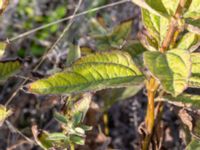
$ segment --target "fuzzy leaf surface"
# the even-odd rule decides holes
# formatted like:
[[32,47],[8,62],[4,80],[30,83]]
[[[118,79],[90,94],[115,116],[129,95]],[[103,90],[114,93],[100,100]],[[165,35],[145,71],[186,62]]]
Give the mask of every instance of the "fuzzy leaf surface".
[[135,84],[143,81],[143,77],[141,73],[132,60],[130,55],[128,53],[117,51],[112,51],[110,52],[98,53],[89,55],[81,58],[75,62],[73,66],[60,73],[58,73],[48,78],[36,81],[28,85],[28,88],[30,92],[41,94],[67,94],[80,92],[91,91],[95,91],[107,88],[123,87],[131,84]]
[[152,74],[154,76],[161,82],[161,84],[165,91],[175,96],[176,96],[183,92],[184,89],[187,88],[188,83],[188,79],[190,75],[191,65],[190,59],[190,55],[188,51],[178,50],[171,50],[164,54],[159,52],[145,52],[144,55],[144,63],[145,65],[149,70]]

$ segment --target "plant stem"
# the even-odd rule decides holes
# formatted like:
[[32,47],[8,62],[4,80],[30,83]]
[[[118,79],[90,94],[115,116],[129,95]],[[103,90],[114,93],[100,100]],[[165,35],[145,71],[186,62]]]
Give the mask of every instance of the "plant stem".
[[70,144],[70,150],[75,150],[75,148],[74,144]]
[[[147,134],[144,140],[144,142],[142,146],[142,150],[147,150],[149,146],[153,132],[154,124],[155,120],[154,119],[154,102],[155,94],[157,90],[158,86],[158,84],[155,78],[153,77],[151,77],[147,83],[146,88],[147,88],[148,102],[147,111],[145,121],[147,130]],[[160,49],[158,50],[163,53],[170,47],[170,45],[174,42],[175,42],[178,36],[179,32],[178,22],[181,17],[185,4],[187,0],[180,0],[176,11],[174,16],[171,18],[168,30],[165,38],[164,39]],[[162,112],[163,104],[161,103],[157,106],[159,106],[160,113],[162,114]],[[161,117],[162,116],[158,117],[161,118]]]

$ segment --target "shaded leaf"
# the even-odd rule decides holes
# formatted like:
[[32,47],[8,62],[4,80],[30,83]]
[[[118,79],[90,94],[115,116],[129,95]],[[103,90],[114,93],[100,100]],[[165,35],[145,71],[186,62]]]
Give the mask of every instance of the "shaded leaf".
[[172,97],[171,95],[167,95],[163,96],[163,98],[169,101],[178,102],[185,104],[187,107],[198,108],[196,109],[200,108],[200,95],[183,94],[182,94],[176,97]]
[[60,122],[63,123],[67,124],[68,122],[67,118],[63,115],[57,112],[55,112],[54,115],[55,119]]
[[147,49],[138,41],[130,41],[132,42],[128,42],[122,49],[122,51],[125,51],[129,53],[134,61],[135,62],[139,65],[141,66],[143,65],[142,56],[143,52],[147,51]]
[[51,141],[48,139],[49,133],[45,131],[42,131],[37,137],[36,141],[40,146],[46,150],[52,147],[53,147],[53,145],[52,141]]
[[176,48],[179,49],[185,50],[189,50],[191,52],[197,49],[200,44],[200,35],[199,35],[192,33],[188,32],[190,33],[186,33],[180,40],[177,44]]
[[41,94],[59,94],[63,93],[67,94],[71,93],[87,91],[95,91],[107,88],[121,87],[126,86],[132,84],[132,85],[142,81],[143,77],[141,73],[138,69],[133,62],[131,58],[127,53],[118,51],[109,52],[93,54],[80,58],[72,67],[63,72],[54,75],[49,77],[49,78],[36,81],[28,85],[28,91]]
[[9,60],[1,60],[0,63],[0,71],[1,69],[0,76],[0,80],[1,82],[5,80],[9,77],[13,75],[17,71],[21,68],[21,61],[19,59],[15,59],[11,60],[7,59]]
[[92,98],[92,94],[90,93],[86,93],[84,94],[83,95],[83,96],[79,101],[74,104],[73,114],[74,113],[80,112],[84,114],[84,117],[87,112],[89,108]]
[[124,41],[128,38],[131,32],[132,22],[132,20],[127,20],[118,25],[114,27],[112,31],[107,31],[106,34],[100,34],[91,36],[95,39],[98,51],[99,50],[108,50],[114,48],[119,48],[123,45]]
[[6,106],[0,105],[0,126],[2,126],[6,118],[8,118],[12,113],[13,112],[5,107]]
[[192,67],[192,71],[191,71],[192,73],[190,78],[189,79],[189,87],[200,88],[200,53],[192,53],[191,55]]
[[193,138],[191,142],[187,145],[186,150],[199,150],[200,148],[200,141],[194,138]]
[[69,48],[69,51],[67,57],[67,63],[66,61],[67,65],[71,65],[74,61],[81,57],[81,51],[79,46],[77,45],[75,45],[71,44]]
[[152,74],[161,82],[161,84],[166,92],[170,93],[175,96],[176,96],[183,92],[184,89],[187,88],[188,80],[190,73],[191,68],[190,55],[188,51],[178,50],[170,50],[165,54],[158,52],[145,52],[144,55],[144,63]]
[[105,109],[104,107],[105,110],[109,109],[112,105],[118,101],[125,100],[135,95],[144,87],[144,83],[139,83],[138,85],[134,85],[123,88],[113,89],[107,89],[99,92],[98,95],[99,96],[105,101],[105,107],[104,105]]
[[75,135],[70,135],[70,141],[71,141],[76,144],[80,145],[84,145],[85,143],[85,139],[82,137]]
[[81,128],[86,131],[88,131],[92,130],[93,127],[91,126],[84,125],[80,125],[80,129]]

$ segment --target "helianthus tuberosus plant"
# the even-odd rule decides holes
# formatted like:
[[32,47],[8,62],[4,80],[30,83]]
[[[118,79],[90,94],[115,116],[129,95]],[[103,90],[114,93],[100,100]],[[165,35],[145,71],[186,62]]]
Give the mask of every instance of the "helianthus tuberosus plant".
[[[140,41],[134,41],[129,38],[132,25],[132,20],[126,20],[112,30],[106,29],[104,23],[97,20],[91,20],[91,31],[90,35],[95,41],[98,52],[94,52],[90,49],[78,47],[71,52],[68,58],[67,67],[61,72],[59,72],[47,78],[41,79],[26,85],[26,88],[29,92],[37,94],[53,94],[68,95],[70,99],[69,105],[71,111],[59,113],[55,113],[55,117],[62,125],[63,133],[51,133],[45,132],[39,137],[35,136],[39,144],[45,149],[53,147],[63,147],[67,145],[84,144],[85,131],[92,129],[82,124],[82,122],[88,109],[94,92],[108,88],[118,88],[125,87],[125,89],[136,88],[140,89],[143,82],[147,91],[148,104],[145,121],[146,131],[146,136],[142,145],[143,150],[149,149],[150,143],[153,135],[153,131],[158,113],[162,111],[163,102],[158,102],[156,115],[154,106],[156,101],[177,102],[185,103],[197,108],[200,106],[200,96],[187,94],[184,91],[188,88],[200,88],[200,53],[195,52],[200,44],[200,0],[194,0],[131,0],[141,7],[142,17],[143,24],[148,33],[144,35]],[[194,139],[188,147],[189,150],[195,143],[198,147],[198,142]],[[79,99],[77,103],[73,101]]]

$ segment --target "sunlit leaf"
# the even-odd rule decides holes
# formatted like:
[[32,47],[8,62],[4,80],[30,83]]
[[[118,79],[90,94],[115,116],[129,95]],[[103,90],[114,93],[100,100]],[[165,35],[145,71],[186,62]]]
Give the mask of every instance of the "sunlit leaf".
[[196,88],[200,88],[200,53],[193,53],[191,54],[192,68],[192,73],[190,78],[189,79],[189,86],[192,87]]
[[118,51],[111,51],[113,52],[108,52],[92,54],[81,58],[77,61],[75,63],[72,67],[63,72],[54,75],[46,79],[42,79],[34,82],[28,85],[28,88],[30,92],[41,94],[60,94],[74,93],[86,91],[95,91],[107,88],[113,88],[126,86],[131,84],[133,85],[138,83],[142,81],[143,77],[141,73],[133,62],[131,58],[127,53]]
[[170,50],[165,54],[158,52],[145,52],[144,55],[144,62],[146,66],[152,74],[154,76],[160,81],[162,86],[166,92],[170,93],[175,96],[176,96],[183,92],[184,89],[187,88],[188,83],[188,79],[190,75],[191,65],[190,59],[190,55],[188,51],[180,50]]
[[184,50],[189,50],[191,52],[197,49],[200,44],[200,35],[199,35],[192,33],[188,32],[190,33],[187,33],[181,38],[176,47],[176,48]]
[[169,20],[163,17],[160,17],[155,15],[144,9],[142,9],[142,17],[144,25],[147,30],[158,42],[160,44],[162,43],[164,38],[166,35],[168,28],[169,24]]
[[5,42],[0,42],[0,57],[3,56],[4,53],[7,45]]
[[14,59],[12,60],[1,60],[0,63],[0,71],[1,69],[0,76],[0,80],[1,82],[5,80],[9,77],[13,75],[17,71],[21,68],[21,61],[18,59]]
[[190,5],[187,11],[184,15],[185,18],[187,18],[200,19],[200,1],[198,0],[192,0]]
[[6,118],[8,118],[12,113],[13,112],[5,107],[6,106],[0,105],[0,126],[2,126]]
[[63,133],[57,132],[59,133],[53,133],[49,134],[47,139],[51,141],[55,141],[64,140],[69,140],[69,138]]

